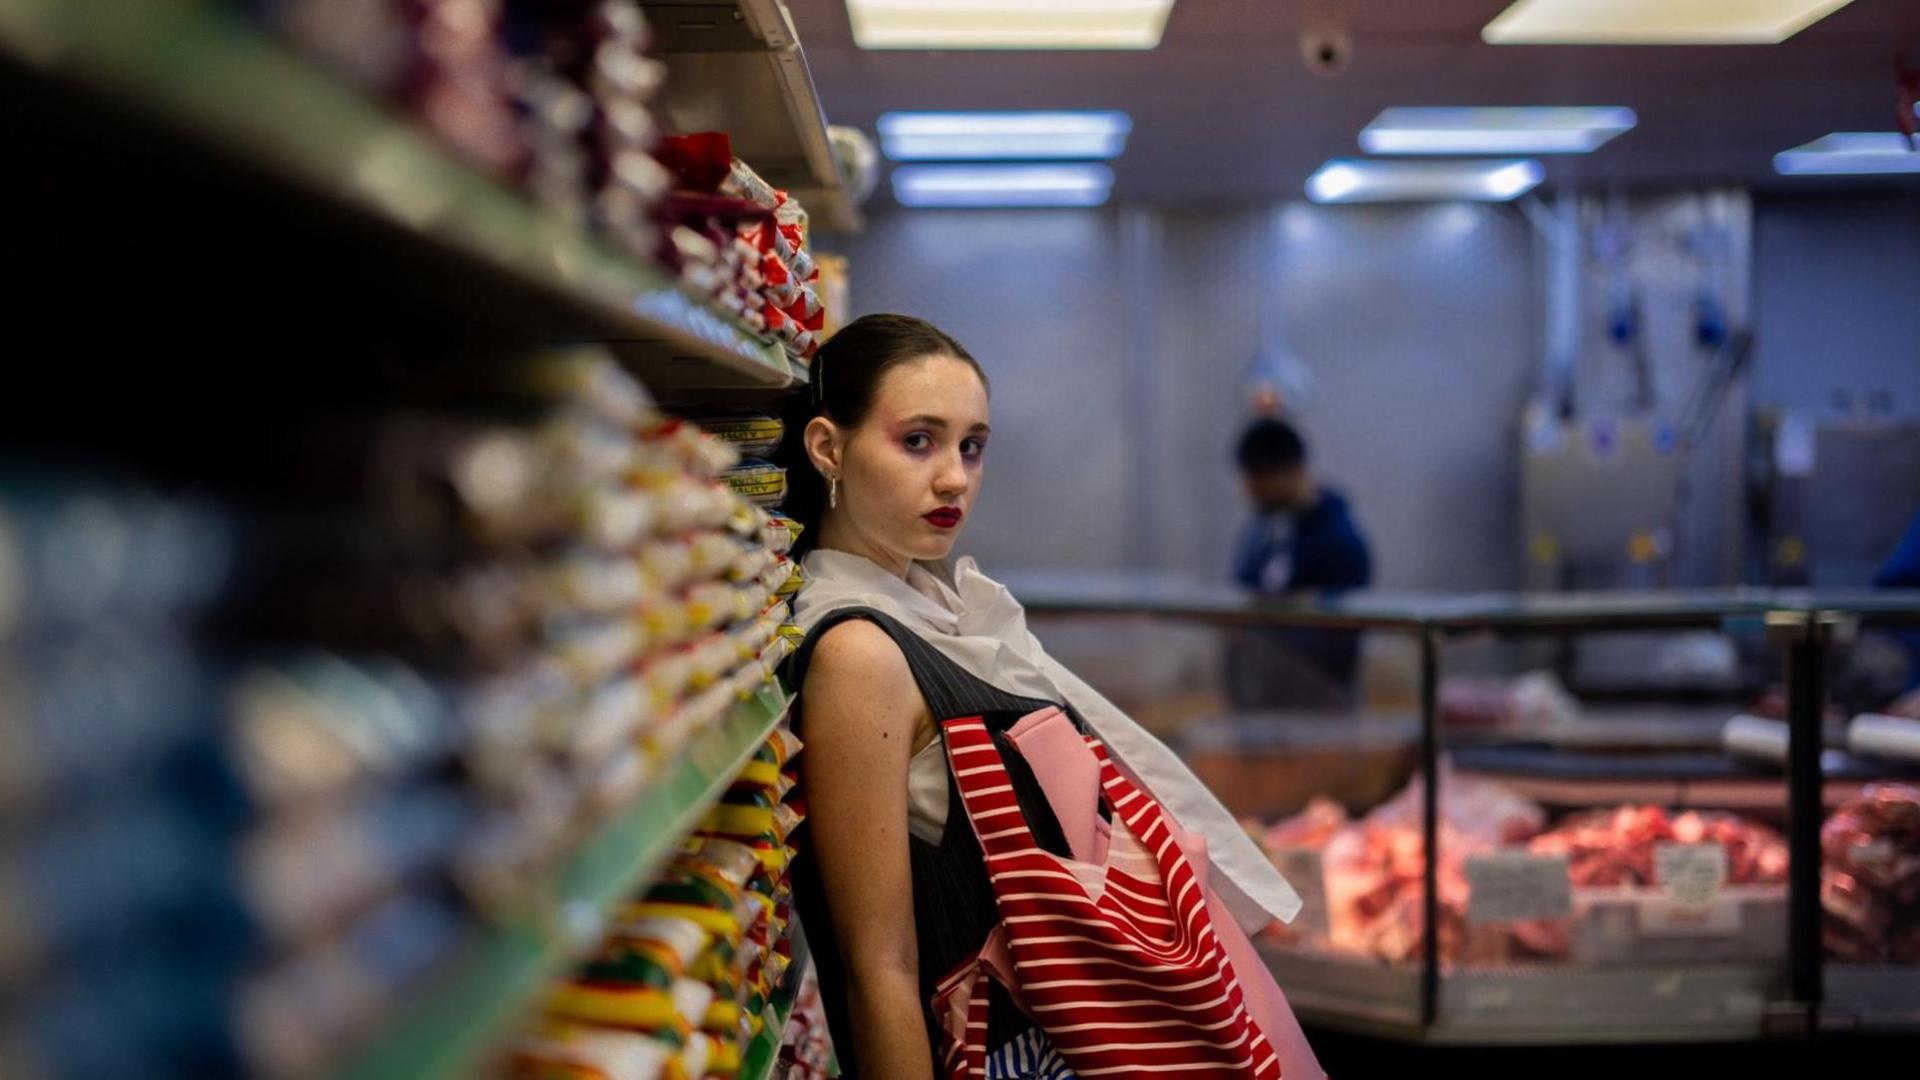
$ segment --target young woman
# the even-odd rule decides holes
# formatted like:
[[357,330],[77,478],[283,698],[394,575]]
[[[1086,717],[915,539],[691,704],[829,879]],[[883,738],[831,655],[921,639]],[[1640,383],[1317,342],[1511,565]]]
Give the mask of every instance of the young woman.
[[809,816],[794,871],[797,907],[815,956],[838,1059],[846,1075],[870,1080],[1167,1075],[1321,1080],[1320,1069],[1245,934],[1296,911],[1298,899],[1217,802],[1165,747],[1051,658],[1026,629],[1021,606],[968,560],[945,561],[980,495],[989,436],[987,377],[960,343],[918,318],[875,314],[839,330],[814,361],[812,391],[787,420],[788,512],[807,527],[797,548],[808,579],[794,611],[807,636],[787,672],[799,692],[796,723],[807,748],[799,760]]

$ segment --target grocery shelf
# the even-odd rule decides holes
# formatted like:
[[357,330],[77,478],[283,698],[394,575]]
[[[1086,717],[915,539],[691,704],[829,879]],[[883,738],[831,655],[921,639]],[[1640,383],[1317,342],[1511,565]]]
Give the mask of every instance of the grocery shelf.
[[640,374],[653,364],[669,365],[682,385],[785,388],[806,382],[805,370],[791,363],[781,345],[746,328],[676,285],[665,273],[550,212],[460,158],[407,118],[360,93],[251,25],[233,7],[190,0],[12,0],[0,5],[0,54],[74,86],[108,95],[114,103],[306,200],[339,207],[407,243],[452,256],[456,274],[506,281],[519,294],[563,313],[558,322],[541,320],[541,336],[652,345]]
[[541,896],[549,918],[520,920],[482,930],[430,986],[414,994],[375,1038],[332,1072],[339,1080],[416,1080],[467,1075],[550,978],[562,972],[602,937],[607,912],[636,894],[719,798],[787,712],[790,700],[776,681],[770,680],[756,696],[736,707],[723,721],[696,737],[679,762],[667,768],[633,805],[601,829],[561,865]]
[[777,0],[641,0],[661,38],[658,47],[671,73],[655,106],[676,132],[728,131],[735,153],[774,187],[789,191],[807,209],[816,231],[856,232],[863,223],[835,164],[826,133],[826,122],[809,68],[784,4]]
[[768,1007],[765,1025],[749,1046],[743,1057],[737,1080],[767,1080],[776,1061],[786,1027],[792,1014],[797,994],[811,961],[803,934],[796,929],[792,942],[792,963],[787,971],[783,986],[777,989]]

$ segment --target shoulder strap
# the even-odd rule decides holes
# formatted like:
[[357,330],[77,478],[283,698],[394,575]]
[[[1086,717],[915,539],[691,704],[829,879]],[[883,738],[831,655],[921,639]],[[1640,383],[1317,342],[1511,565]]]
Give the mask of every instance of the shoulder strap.
[[801,690],[815,646],[826,630],[850,618],[863,618],[883,628],[902,651],[935,722],[999,712],[1020,715],[1049,706],[1051,702],[1005,693],[966,671],[892,616],[873,608],[853,606],[836,610],[818,621],[788,662],[788,683],[796,691]]
[[1038,849],[999,749],[979,717],[965,717],[944,722],[943,736],[952,774],[967,817],[985,854],[1005,857]]

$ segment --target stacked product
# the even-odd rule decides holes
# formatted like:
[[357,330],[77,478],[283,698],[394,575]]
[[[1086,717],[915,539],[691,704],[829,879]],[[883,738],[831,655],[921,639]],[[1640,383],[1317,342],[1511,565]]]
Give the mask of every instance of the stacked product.
[[[787,536],[796,535],[801,526],[779,512],[787,494],[787,470],[768,459],[784,438],[785,428],[781,419],[762,412],[716,410],[697,413],[693,418],[708,434],[732,447],[739,456],[738,463],[724,472],[723,478],[734,493],[766,512],[768,525],[775,533]],[[779,550],[774,562],[781,562],[792,543],[776,540],[770,546]],[[802,582],[801,573],[796,566],[792,571],[794,589]]]
[[1882,784],[1867,788],[1859,797],[1834,812],[1822,829],[1823,872],[1822,897],[1825,913],[1824,943],[1828,956],[1851,963],[1920,964],[1920,787],[1903,784]]
[[[228,791],[202,784],[208,716],[220,702],[217,668],[205,657],[204,613],[231,585],[235,530],[232,520],[206,504],[94,477],[8,473],[0,478],[0,824],[0,1072],[73,1075],[224,1075],[233,1067],[224,1036],[223,998],[252,948],[227,859],[239,813]],[[179,1062],[175,1073],[151,1066],[153,1062]]]
[[810,250],[808,214],[788,193],[774,189],[732,154],[728,134],[710,133],[665,137],[651,107],[667,68],[649,55],[654,40],[638,0],[360,0],[346,5],[315,0],[267,0],[250,8],[278,35],[368,93],[405,109],[428,131],[472,162],[524,190],[554,216],[591,227],[643,262],[661,264],[691,293],[754,333],[776,338],[796,364],[809,362],[828,328],[821,271]]
[[649,260],[659,244],[656,209],[671,180],[651,155],[660,133],[649,104],[665,78],[665,66],[647,55],[653,42],[642,12],[634,0],[573,0],[559,4],[516,0],[508,5],[508,40],[514,53],[511,80],[529,151],[522,176],[538,201],[569,219],[591,221],[635,255]]
[[463,739],[452,695],[409,664],[371,657],[348,659],[307,646],[240,661],[227,689],[226,760],[249,809],[231,858],[240,894],[258,932],[255,954],[235,999],[236,1035],[247,1063],[258,1073],[287,1074],[312,1068],[327,1057],[335,1043],[374,1021],[453,949],[472,915],[448,873],[477,822],[475,792],[459,778],[455,760]]
[[773,189],[743,163],[732,157],[730,138],[721,132],[669,137],[662,142],[656,154],[676,177],[677,187],[664,206],[669,231],[661,257],[693,291],[706,296],[754,330],[775,335],[796,362],[809,363],[823,336],[827,316],[817,287],[821,276],[810,250],[808,215],[787,193]]
[[792,959],[787,839],[801,819],[799,810],[785,800],[794,783],[790,768],[800,743],[782,728],[762,747],[677,857],[639,901],[627,906],[591,961],[550,992],[542,1022],[511,1050],[508,1073],[528,1080],[588,1076],[649,1080],[660,1077],[737,1077],[749,1044],[767,1029],[770,1003],[785,988]]
[[810,966],[803,974],[776,1063],[769,1080],[825,1080],[835,1074],[831,1038],[815,971]]
[[765,687],[793,644],[786,625],[794,527],[736,496],[721,478],[738,454],[691,424],[661,416],[629,375],[600,351],[465,361],[454,378],[431,365],[386,372],[360,388],[344,370],[334,384],[344,401],[363,390],[380,405],[273,416],[280,433],[195,502],[97,482],[23,476],[0,483],[0,636],[8,669],[0,791],[10,827],[1,836],[0,1049],[29,1076],[312,1074],[365,1037],[486,918],[526,912],[577,844],[680,761],[688,745]]
[[825,320],[819,338],[824,341],[852,320],[852,306],[849,264],[846,256],[821,253],[814,256],[819,269],[819,277],[816,288],[826,312]]
[[695,736],[764,684],[792,646],[780,632],[796,582],[785,553],[795,530],[775,528],[768,514],[736,496],[721,477],[738,462],[736,451],[690,424],[649,410],[596,451],[605,473],[586,487],[569,492],[546,468],[525,473],[530,498],[550,502],[569,539],[518,577],[482,571],[470,578],[474,592],[449,596],[459,610],[479,610],[532,631],[538,647],[529,664],[509,670],[491,683],[473,763],[496,807],[475,864],[484,868],[483,885],[506,891],[558,844],[630,800]]
[[503,34],[503,6],[499,0],[374,0],[345,4],[316,0],[266,0],[247,6],[275,32],[337,74],[370,93],[405,108],[427,130],[472,162],[502,177],[516,176],[527,158],[527,147],[508,82],[510,62]]
[[352,82],[414,114],[425,128],[475,163],[529,191],[540,204],[566,220],[591,224],[641,260],[663,262],[689,289],[755,332],[777,337],[796,361],[810,360],[826,323],[804,209],[733,158],[725,133],[664,138],[650,105],[665,77],[666,67],[649,55],[653,38],[637,0],[361,0],[347,5],[314,0],[266,0],[262,17],[282,36]]

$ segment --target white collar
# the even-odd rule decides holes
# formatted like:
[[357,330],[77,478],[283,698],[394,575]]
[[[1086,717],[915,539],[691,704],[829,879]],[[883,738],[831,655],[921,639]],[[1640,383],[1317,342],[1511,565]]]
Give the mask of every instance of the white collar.
[[[862,601],[886,609],[907,621],[949,635],[957,633],[959,620],[957,612],[865,556],[833,549],[816,549],[801,560],[807,582],[796,598],[796,613],[802,608],[826,610]],[[910,577],[919,566],[916,562],[909,570]]]
[[810,626],[813,615],[857,603],[878,607],[916,628],[951,637],[992,637],[1022,652],[1031,651],[1023,609],[1004,586],[982,573],[971,555],[950,561],[911,563],[905,580],[864,556],[832,549],[816,549],[801,560],[808,580],[796,599],[794,620],[804,627]]
[[1069,704],[1088,722],[1125,769],[1187,829],[1205,835],[1225,900],[1249,932],[1276,917],[1289,921],[1299,909],[1300,898],[1213,795],[1167,747],[1089,685],[1052,659],[1027,629],[1024,610],[1004,586],[981,573],[971,557],[947,563],[912,563],[905,580],[865,557],[842,551],[817,549],[801,560],[808,579],[793,601],[793,620],[805,631],[834,611],[849,607],[871,607],[888,614],[923,636],[928,644],[969,673],[1010,694]]

